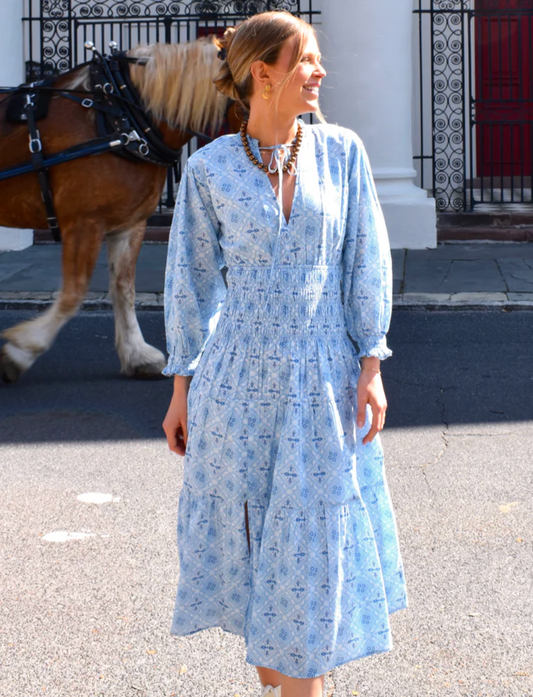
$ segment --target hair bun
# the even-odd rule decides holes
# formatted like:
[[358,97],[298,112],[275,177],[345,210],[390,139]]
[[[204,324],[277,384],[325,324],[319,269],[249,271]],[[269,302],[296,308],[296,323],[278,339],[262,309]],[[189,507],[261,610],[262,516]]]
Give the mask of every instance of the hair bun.
[[221,42],[223,47],[226,49],[227,53],[230,48],[234,38],[237,31],[237,27],[227,27],[225,31]]
[[227,59],[227,55],[235,34],[236,32],[236,27],[227,27],[222,37],[216,37],[215,40],[216,45],[219,47],[218,58],[223,61]]
[[240,101],[240,97],[227,61],[225,58],[222,63],[217,76],[213,81],[217,90],[227,97],[235,101]]
[[236,27],[228,27],[225,31],[223,37],[216,37],[215,42],[219,48],[218,57],[222,62],[218,75],[214,81],[216,88],[224,95],[235,101],[240,101],[240,97],[238,92],[227,60],[229,51],[237,29]]

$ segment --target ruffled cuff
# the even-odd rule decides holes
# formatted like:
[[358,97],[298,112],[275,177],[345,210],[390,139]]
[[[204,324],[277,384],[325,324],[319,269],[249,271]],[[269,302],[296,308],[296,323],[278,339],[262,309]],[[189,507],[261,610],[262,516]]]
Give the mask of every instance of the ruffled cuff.
[[169,360],[166,367],[161,371],[162,375],[170,377],[176,375],[186,376],[190,376],[194,375],[194,368],[192,368],[190,363],[188,363],[188,358],[183,358],[176,360]]
[[161,371],[163,375],[168,376],[178,375],[189,376],[193,375],[200,359],[201,350],[191,354],[191,348],[187,339],[180,332],[176,332],[173,338],[173,345],[169,349],[169,357],[166,367]]
[[386,337],[382,335],[378,335],[376,336],[370,336],[362,338],[357,338],[356,342],[358,349],[358,358],[365,357],[376,357],[383,361],[390,357],[392,355],[392,351],[388,348],[387,344]]

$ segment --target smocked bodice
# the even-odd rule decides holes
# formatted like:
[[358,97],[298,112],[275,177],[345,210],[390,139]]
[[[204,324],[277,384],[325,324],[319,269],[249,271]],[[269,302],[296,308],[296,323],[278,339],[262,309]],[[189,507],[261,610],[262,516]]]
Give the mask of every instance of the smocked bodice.
[[341,297],[341,282],[342,270],[340,266],[327,266],[316,265],[296,267],[275,267],[271,275],[270,268],[242,266],[229,268],[226,276],[227,288],[226,298],[222,307],[218,331],[234,331],[242,334],[305,335],[315,336],[346,332],[346,324]]

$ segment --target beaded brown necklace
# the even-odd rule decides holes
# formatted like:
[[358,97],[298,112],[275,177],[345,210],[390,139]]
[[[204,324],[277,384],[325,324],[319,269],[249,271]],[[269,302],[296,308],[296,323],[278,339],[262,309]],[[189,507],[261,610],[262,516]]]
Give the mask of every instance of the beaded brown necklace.
[[[259,161],[254,155],[251,149],[246,135],[247,121],[245,121],[241,124],[240,131],[240,135],[245,151],[252,163],[267,173],[276,173],[278,170],[271,171],[268,166]],[[301,144],[303,132],[300,122],[298,124],[298,128],[293,147],[292,153],[282,168],[283,172],[287,172],[292,166],[298,154]]]

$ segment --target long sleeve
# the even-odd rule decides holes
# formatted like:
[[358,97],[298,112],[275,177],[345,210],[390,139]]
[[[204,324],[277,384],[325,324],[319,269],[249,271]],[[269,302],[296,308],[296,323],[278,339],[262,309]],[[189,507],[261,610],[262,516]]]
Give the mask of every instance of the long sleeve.
[[194,164],[189,160],[184,169],[178,193],[170,234],[166,269],[164,294],[165,326],[169,358],[167,367],[162,371],[164,375],[193,375],[206,342],[214,330],[218,321],[221,305],[227,292],[221,270],[224,264],[222,251],[219,244],[220,226],[216,216],[206,181],[204,166],[199,158],[194,158]]
[[343,300],[348,332],[357,345],[359,357],[374,356],[384,360],[392,354],[387,345],[386,336],[390,323],[392,304],[392,266],[390,249],[386,225],[376,191],[367,154],[361,141],[357,138],[352,145],[357,149],[351,155],[353,159],[348,183],[349,197],[345,238],[343,243],[342,272]]

